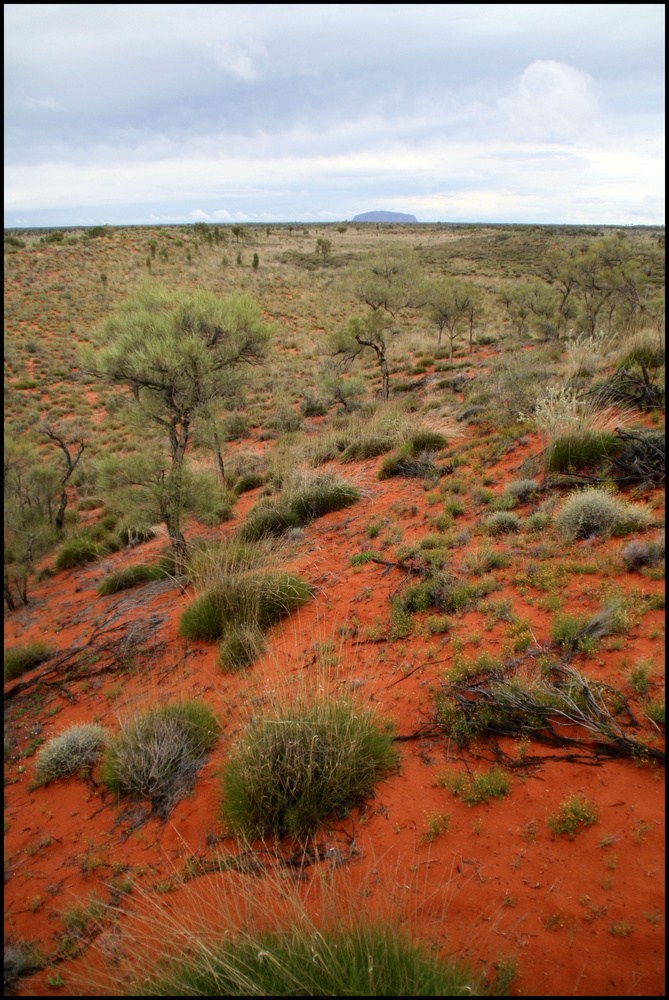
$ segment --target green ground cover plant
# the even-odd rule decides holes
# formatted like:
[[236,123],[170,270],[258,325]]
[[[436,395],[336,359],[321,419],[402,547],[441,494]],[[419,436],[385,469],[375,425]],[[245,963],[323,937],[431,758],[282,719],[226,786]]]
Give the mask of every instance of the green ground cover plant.
[[398,755],[393,745],[391,730],[378,724],[372,713],[344,699],[322,697],[310,702],[305,701],[280,705],[267,714],[253,718],[225,765],[222,778],[222,816],[233,834],[250,839],[288,834],[299,835],[312,831],[329,816],[346,816],[355,805],[372,792],[377,782],[397,765]]
[[441,774],[438,779],[440,784],[447,789],[454,795],[470,806],[486,802],[492,798],[501,799],[511,791],[511,777],[502,767],[493,767],[490,771],[467,774],[457,771],[451,770]]
[[97,764],[108,742],[109,734],[105,728],[97,724],[75,724],[49,740],[41,747],[37,754],[34,773],[34,782],[36,786],[45,785],[50,781],[69,776],[83,771],[88,772]]
[[598,822],[599,816],[595,804],[581,794],[576,793],[568,796],[561,802],[556,812],[547,817],[546,822],[551,832],[557,835],[566,834],[573,839],[581,830]]
[[119,797],[125,795],[150,799],[153,810],[162,815],[167,815],[177,799],[188,793],[192,787],[208,753],[219,739],[220,726],[211,708],[196,700],[168,703],[123,721],[119,733],[109,742],[101,764],[101,779],[113,794]]

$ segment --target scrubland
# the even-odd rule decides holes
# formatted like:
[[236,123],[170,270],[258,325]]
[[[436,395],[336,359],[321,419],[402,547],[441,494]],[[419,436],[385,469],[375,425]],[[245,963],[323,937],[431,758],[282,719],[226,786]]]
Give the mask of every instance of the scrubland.
[[491,994],[660,995],[664,979],[664,229],[566,227],[317,225],[222,227],[197,226],[13,232],[5,245],[5,985],[20,995],[434,995]]

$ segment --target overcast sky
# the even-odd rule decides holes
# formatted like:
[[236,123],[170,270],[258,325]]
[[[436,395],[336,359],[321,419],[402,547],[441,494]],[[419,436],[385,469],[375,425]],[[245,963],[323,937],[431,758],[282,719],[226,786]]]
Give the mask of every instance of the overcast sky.
[[5,226],[248,220],[253,221],[342,220],[375,208],[414,213],[419,221],[479,221],[656,224],[664,223],[664,4],[387,4],[113,4],[5,4]]

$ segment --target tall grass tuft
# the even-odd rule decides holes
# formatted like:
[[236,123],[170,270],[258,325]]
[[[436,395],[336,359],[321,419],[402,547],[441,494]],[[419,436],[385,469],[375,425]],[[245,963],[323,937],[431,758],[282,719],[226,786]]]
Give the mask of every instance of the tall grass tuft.
[[223,818],[232,832],[249,839],[288,834],[300,835],[313,830],[328,816],[344,816],[363,798],[372,792],[376,782],[393,768],[398,760],[391,732],[380,727],[371,713],[346,700],[321,696],[310,702],[305,700],[280,704],[267,714],[253,719],[231,755],[223,773]]

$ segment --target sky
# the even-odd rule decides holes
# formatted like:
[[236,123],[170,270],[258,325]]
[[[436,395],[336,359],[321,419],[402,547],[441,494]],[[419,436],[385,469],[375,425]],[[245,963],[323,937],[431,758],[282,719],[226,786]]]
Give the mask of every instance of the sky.
[[664,225],[664,4],[150,4],[9,4],[5,6],[5,227],[208,222],[342,221],[372,209],[413,213],[419,221]]

